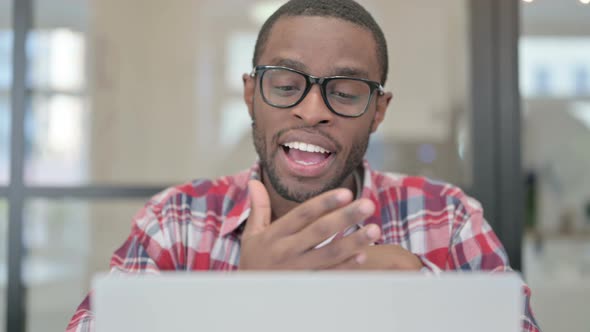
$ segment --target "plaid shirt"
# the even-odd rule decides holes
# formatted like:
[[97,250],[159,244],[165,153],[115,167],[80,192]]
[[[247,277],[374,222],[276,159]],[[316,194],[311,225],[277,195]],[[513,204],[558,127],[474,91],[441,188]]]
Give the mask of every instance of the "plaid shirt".
[[[157,273],[163,270],[206,270],[229,271],[237,269],[240,256],[240,235],[251,208],[246,185],[249,179],[259,177],[259,165],[255,164],[251,169],[232,176],[223,177],[213,181],[198,180],[168,189],[156,195],[134,217],[131,234],[126,241],[111,257],[111,273]],[[376,207],[374,214],[364,224],[373,223],[382,229],[382,236],[376,244],[397,244],[417,255],[422,261],[426,269],[433,273],[439,273],[444,270],[485,270],[493,272],[510,271],[506,252],[493,231],[483,217],[483,211],[479,203],[451,185],[422,178],[372,171],[365,160],[362,197],[372,200]],[[78,308],[67,327],[68,332],[94,331],[94,318],[89,306],[90,301],[88,295]],[[523,291],[526,299],[522,324],[522,331],[539,331],[530,307],[530,289],[523,284]]]

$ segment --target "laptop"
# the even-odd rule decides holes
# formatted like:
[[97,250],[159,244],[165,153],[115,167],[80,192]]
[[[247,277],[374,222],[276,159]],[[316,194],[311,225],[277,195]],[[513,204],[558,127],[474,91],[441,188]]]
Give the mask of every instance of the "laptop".
[[93,307],[96,317],[96,332],[136,331],[151,332],[171,331],[268,332],[336,331],[340,332],[387,331],[422,332],[426,331],[481,332],[519,332],[524,300],[521,294],[521,281],[516,274],[447,273],[437,276],[409,273],[326,273],[322,272],[290,273],[271,272],[263,273],[172,273],[155,276],[100,276],[94,279]]

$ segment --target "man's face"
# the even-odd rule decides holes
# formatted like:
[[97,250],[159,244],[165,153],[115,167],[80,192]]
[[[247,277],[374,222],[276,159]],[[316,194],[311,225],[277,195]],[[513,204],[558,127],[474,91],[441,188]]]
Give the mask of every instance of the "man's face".
[[[276,192],[288,200],[302,202],[325,191],[341,186],[361,163],[367,147],[370,133],[375,131],[383,118],[385,110],[391,98],[391,93],[380,97],[375,91],[367,112],[359,118],[345,118],[331,112],[325,104],[318,85],[314,85],[302,102],[292,108],[284,109],[276,108],[265,103],[260,92],[259,77],[251,78],[245,76],[245,98],[253,123],[254,142],[264,173]],[[380,81],[380,69],[376,53],[376,44],[370,31],[349,22],[334,18],[297,16],[280,18],[274,25],[259,60],[259,65],[286,66],[316,76],[351,76],[376,81]],[[306,147],[302,148],[300,143],[306,143]]]

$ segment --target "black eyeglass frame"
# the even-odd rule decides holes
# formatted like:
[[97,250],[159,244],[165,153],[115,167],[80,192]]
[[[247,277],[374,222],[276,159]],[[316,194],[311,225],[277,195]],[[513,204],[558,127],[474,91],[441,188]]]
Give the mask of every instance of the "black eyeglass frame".
[[[383,96],[385,93],[384,87],[378,82],[365,79],[346,76],[340,76],[318,77],[287,67],[281,66],[269,66],[261,65],[253,68],[250,75],[253,79],[258,73],[260,78],[259,80],[261,93],[264,102],[271,106],[278,108],[285,109],[294,107],[301,103],[309,92],[314,84],[318,84],[320,87],[321,94],[325,104],[332,113],[343,117],[352,118],[356,118],[361,116],[367,112],[368,108],[372,101],[375,90],[378,91],[379,96]],[[295,102],[289,105],[277,105],[272,103],[266,98],[262,84],[262,80],[267,70],[271,70],[276,69],[286,70],[303,76],[306,80],[306,87],[300,98]],[[331,81],[345,79],[358,81],[366,83],[370,89],[369,97],[363,111],[357,114],[352,115],[340,113],[333,109],[328,100],[326,93],[327,84]]]

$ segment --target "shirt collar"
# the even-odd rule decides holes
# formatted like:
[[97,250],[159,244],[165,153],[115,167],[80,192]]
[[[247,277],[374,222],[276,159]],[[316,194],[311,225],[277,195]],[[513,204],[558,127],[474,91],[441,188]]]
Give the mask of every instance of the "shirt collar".
[[[248,218],[250,214],[251,208],[250,198],[248,194],[247,184],[249,180],[253,179],[260,180],[260,164],[258,160],[250,169],[246,178],[242,181],[236,181],[236,196],[234,205],[224,218],[220,231],[220,236],[224,237],[233,232],[237,232],[240,227]],[[374,186],[376,173],[370,167],[367,161],[363,160],[362,167],[364,176],[362,178],[363,183],[360,197],[370,199],[375,205],[375,211],[373,215],[365,220],[361,225],[366,225],[371,223],[376,225],[381,228],[381,210],[378,197],[378,193]]]
[[248,182],[253,179],[260,180],[260,164],[258,160],[249,170],[246,177],[243,180],[235,182],[236,187],[236,195],[235,202],[233,206],[226,215],[222,217],[223,221],[220,231],[220,237],[224,237],[231,233],[236,231],[248,218],[251,210],[250,196],[248,194]]

